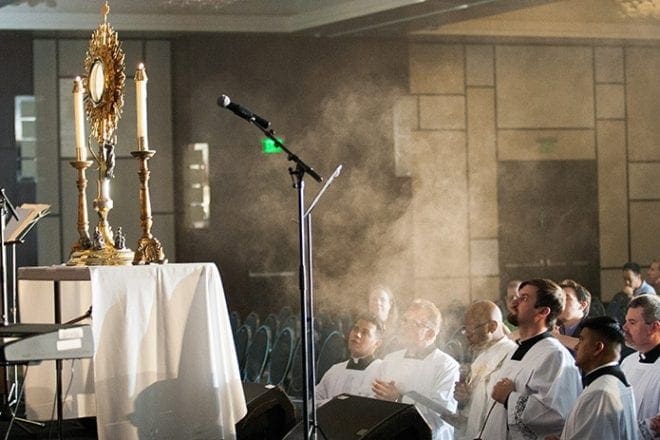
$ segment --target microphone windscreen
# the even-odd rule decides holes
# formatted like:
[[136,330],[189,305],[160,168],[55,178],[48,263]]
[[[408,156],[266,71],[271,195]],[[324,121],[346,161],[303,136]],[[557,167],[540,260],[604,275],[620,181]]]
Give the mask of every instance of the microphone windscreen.
[[221,95],[217,100],[218,105],[225,108],[231,103],[231,101],[229,97],[225,95]]

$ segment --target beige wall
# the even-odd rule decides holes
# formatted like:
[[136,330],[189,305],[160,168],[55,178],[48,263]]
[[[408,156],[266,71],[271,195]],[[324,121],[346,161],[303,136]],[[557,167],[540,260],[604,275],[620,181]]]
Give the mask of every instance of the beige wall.
[[[396,150],[415,151],[413,163],[400,165],[413,179],[413,211],[412,216],[415,268],[415,290],[445,306],[483,298],[496,298],[499,287],[497,178],[498,160],[597,160],[598,171],[599,230],[602,299],[607,300],[621,287],[619,266],[631,259],[645,266],[660,253],[658,222],[660,215],[660,126],[657,119],[660,109],[660,82],[657,75],[660,65],[660,48],[555,44],[451,44],[416,42],[409,47],[410,95],[401,98],[400,108],[417,109],[417,113],[395,114]],[[441,204],[442,222],[427,212],[429,204]]]

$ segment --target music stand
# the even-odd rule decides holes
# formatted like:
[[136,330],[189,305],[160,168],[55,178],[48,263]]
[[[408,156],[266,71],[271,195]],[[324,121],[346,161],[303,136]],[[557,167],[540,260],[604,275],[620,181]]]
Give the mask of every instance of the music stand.
[[[0,246],[2,247],[1,268],[0,272],[2,277],[2,303],[3,311],[2,324],[6,326],[18,323],[16,269],[17,271],[16,253],[16,245],[24,243],[25,237],[36,224],[38,220],[49,213],[47,205],[26,205],[31,207],[26,208],[22,207],[14,208],[3,187],[0,191]],[[22,422],[44,427],[43,423],[15,416],[21,398],[22,390],[18,380],[18,364],[13,364],[13,377],[10,377],[10,370],[5,369],[5,386],[11,382],[11,386],[4,402],[12,417],[12,421]],[[12,279],[11,309],[9,305],[9,294],[7,286],[7,256],[6,249],[7,245],[11,247],[12,253],[11,275]],[[9,221],[5,226],[5,217],[8,211],[11,215]]]

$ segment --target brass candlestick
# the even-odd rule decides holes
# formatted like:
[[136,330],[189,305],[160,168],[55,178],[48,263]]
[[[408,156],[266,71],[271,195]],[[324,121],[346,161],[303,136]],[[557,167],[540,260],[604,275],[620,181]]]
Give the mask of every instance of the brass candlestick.
[[157,152],[154,150],[144,150],[132,151],[131,155],[139,160],[139,169],[138,173],[140,181],[140,216],[142,232],[142,236],[138,241],[137,248],[134,255],[133,264],[135,265],[156,263],[163,264],[167,262],[161,243],[151,232],[151,228],[153,224],[150,201],[149,182],[150,172],[148,168],[148,161]]
[[77,227],[79,235],[79,239],[72,247],[70,258],[66,265],[85,265],[91,246],[87,208],[86,188],[87,186],[86,169],[92,165],[93,161],[88,161],[78,160],[76,161],[71,161],[70,165],[76,169],[78,173],[77,183],[78,195],[78,204]]

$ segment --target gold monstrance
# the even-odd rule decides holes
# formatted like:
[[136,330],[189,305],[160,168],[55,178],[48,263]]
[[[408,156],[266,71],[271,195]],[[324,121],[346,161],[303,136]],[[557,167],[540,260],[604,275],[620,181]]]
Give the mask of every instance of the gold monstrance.
[[[124,246],[125,240],[119,227],[114,235],[108,220],[108,214],[114,205],[110,195],[110,180],[114,178],[116,137],[117,126],[123,109],[123,95],[125,79],[125,69],[124,54],[117,34],[108,23],[107,18],[110,9],[107,1],[102,8],[103,22],[92,34],[84,62],[87,77],[85,81],[85,109],[91,128],[90,139],[96,140],[98,147],[96,152],[90,146],[89,150],[98,167],[97,195],[93,203],[94,208],[98,215],[98,222],[90,241],[84,222],[80,220],[87,217],[80,213],[81,208],[86,210],[86,206],[82,206],[84,197],[84,185],[80,184],[81,174],[84,180],[84,168],[79,173],[79,217],[78,225],[81,239],[74,247],[69,264],[102,265],[113,265],[132,264],[133,252]],[[82,162],[79,154],[74,167],[81,168],[76,162]]]

